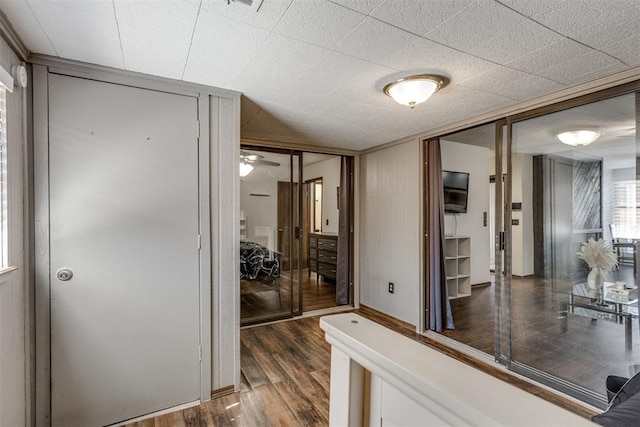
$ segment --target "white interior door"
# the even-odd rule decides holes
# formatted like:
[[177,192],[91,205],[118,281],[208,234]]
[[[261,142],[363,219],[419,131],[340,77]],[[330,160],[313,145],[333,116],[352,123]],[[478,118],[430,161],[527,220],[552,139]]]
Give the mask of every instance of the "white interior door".
[[[50,146],[51,362],[51,409],[53,425],[106,425],[198,399],[200,394],[199,318],[198,182],[197,99],[190,97],[58,75],[49,75]],[[57,271],[67,267],[74,275],[64,282]]]

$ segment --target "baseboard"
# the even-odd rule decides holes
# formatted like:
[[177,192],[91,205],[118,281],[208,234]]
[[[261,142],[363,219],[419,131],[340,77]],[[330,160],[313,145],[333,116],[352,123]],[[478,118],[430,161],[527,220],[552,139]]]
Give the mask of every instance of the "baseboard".
[[417,330],[415,325],[396,318],[392,316],[362,304],[355,311],[356,313],[361,314],[369,319],[374,321],[385,326],[389,327],[388,324],[391,323],[402,328],[405,328],[413,332]]
[[234,386],[232,385],[230,386],[224,387],[219,389],[213,390],[211,394],[211,398],[214,399],[227,395],[235,393],[234,392]]
[[129,424],[138,423],[144,424],[143,421],[148,419],[157,417],[190,408],[196,406],[200,405],[200,400],[195,401],[182,404],[151,413],[124,421],[110,425],[110,427],[119,427],[124,426]]
[[492,285],[492,282],[480,282],[482,283],[472,284],[471,286],[472,288],[479,287],[486,287]]

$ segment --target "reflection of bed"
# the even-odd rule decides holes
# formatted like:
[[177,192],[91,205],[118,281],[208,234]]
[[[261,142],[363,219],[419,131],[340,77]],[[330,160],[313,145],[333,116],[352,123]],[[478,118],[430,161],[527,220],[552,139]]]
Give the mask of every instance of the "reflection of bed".
[[241,240],[240,245],[240,278],[246,280],[255,279],[259,277],[280,277],[280,254],[269,249],[255,242]]

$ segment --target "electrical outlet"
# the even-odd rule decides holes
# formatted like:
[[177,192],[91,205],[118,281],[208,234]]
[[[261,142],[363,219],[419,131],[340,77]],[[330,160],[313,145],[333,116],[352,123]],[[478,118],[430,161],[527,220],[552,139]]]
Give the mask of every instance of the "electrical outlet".
[[519,225],[519,219],[512,219],[512,225],[516,225],[515,226]]
[[483,226],[486,227],[487,225],[488,219],[487,212],[483,212]]
[[328,227],[329,223],[329,219],[326,219],[326,224]]
[[394,288],[395,286],[393,282],[389,282],[388,285],[388,292],[393,294],[394,292]]

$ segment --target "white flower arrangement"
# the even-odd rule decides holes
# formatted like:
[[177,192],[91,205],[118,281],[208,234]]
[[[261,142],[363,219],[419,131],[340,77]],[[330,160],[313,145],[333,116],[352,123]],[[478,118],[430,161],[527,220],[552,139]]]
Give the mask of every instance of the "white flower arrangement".
[[605,271],[610,271],[618,265],[618,260],[609,242],[600,239],[595,241],[592,237],[588,241],[583,243],[580,252],[577,253],[578,257],[586,262],[591,269],[599,268]]

